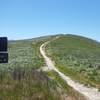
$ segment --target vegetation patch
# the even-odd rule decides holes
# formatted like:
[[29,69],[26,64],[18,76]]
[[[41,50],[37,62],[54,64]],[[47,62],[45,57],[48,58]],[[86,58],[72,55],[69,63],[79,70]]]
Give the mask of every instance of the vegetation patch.
[[49,39],[48,37],[44,38],[46,37],[42,38],[40,38],[27,40],[11,41],[9,41],[9,63],[7,64],[0,64],[0,100],[61,100],[60,97],[59,93],[57,93],[55,88],[53,88],[57,86],[53,84],[53,83],[47,76],[44,72],[38,71],[37,70],[45,65],[44,60],[41,55],[39,49],[40,45],[44,42],[47,41],[46,39],[50,40]]
[[[53,71],[50,71],[46,74],[49,74],[47,75],[53,79],[51,80],[55,80],[54,81],[57,85],[57,86],[61,88],[61,91],[60,91],[63,99],[61,100],[68,100],[66,99],[71,100],[86,100],[86,98],[81,94],[76,91],[68,85],[67,84],[59,75],[57,72]],[[65,94],[66,94],[66,95],[65,96]]]
[[53,41],[50,42],[46,47],[46,51],[48,56],[51,57],[52,60],[55,61],[55,65],[57,66],[59,70],[65,74],[70,76],[73,79],[80,82],[86,84],[84,85],[96,87],[99,89],[100,89],[100,43],[90,39],[78,36],[70,35],[62,35],[57,39]]

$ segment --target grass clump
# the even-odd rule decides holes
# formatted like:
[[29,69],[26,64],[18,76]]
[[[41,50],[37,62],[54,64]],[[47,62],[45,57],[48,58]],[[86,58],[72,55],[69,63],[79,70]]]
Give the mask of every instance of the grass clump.
[[55,81],[54,82],[58,85],[57,86],[61,88],[60,93],[61,91],[62,97],[63,99],[61,100],[66,100],[64,99],[68,100],[66,99],[73,100],[86,100],[86,98],[81,94],[76,91],[68,85],[67,84],[59,75],[57,72],[53,71],[50,71],[47,73],[50,78],[53,78],[51,79]]

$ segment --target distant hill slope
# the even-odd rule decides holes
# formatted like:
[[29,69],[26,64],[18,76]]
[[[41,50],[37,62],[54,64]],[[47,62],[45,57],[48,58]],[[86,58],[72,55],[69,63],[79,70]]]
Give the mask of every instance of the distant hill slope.
[[46,49],[48,55],[54,60],[56,65],[61,71],[67,75],[71,76],[73,79],[81,82],[85,84],[86,85],[90,85],[96,87],[100,89],[100,43],[95,41],[94,40],[79,36],[71,35],[59,35],[61,36],[57,39],[49,43]]

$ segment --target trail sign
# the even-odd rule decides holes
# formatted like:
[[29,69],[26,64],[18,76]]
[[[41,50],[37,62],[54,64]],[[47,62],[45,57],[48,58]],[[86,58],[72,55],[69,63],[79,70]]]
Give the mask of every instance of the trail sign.
[[0,53],[0,63],[8,63],[8,53]]
[[8,63],[8,41],[7,37],[0,37],[0,63]]
[[8,44],[8,42],[7,37],[0,37],[0,52],[7,52]]

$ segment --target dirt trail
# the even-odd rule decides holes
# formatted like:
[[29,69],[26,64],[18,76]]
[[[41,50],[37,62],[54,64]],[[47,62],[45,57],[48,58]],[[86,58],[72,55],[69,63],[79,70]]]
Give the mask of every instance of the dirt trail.
[[[74,81],[69,77],[65,75],[56,68],[52,60],[46,55],[45,50],[45,46],[51,41],[48,41],[46,42],[40,46],[40,52],[45,60],[45,62],[48,68],[48,70],[53,70],[57,72],[60,76],[60,77],[66,81],[68,85],[72,87],[72,88],[76,90],[80,93],[84,95],[87,99],[88,100],[100,100],[100,92],[97,92],[99,91],[95,88],[90,87],[92,88],[90,88],[85,86],[84,85]],[[60,37],[55,37],[58,38]]]

